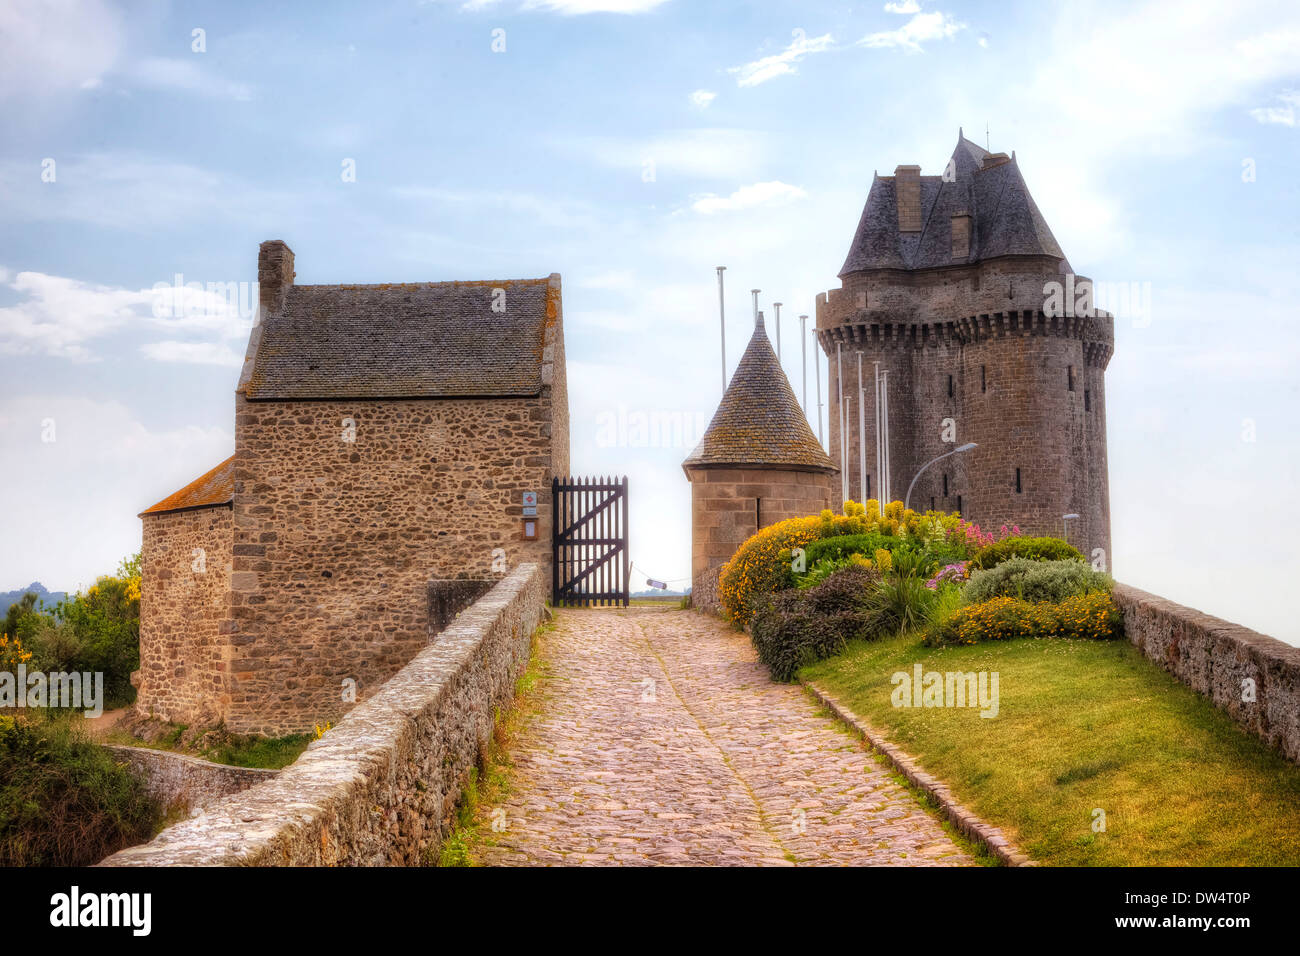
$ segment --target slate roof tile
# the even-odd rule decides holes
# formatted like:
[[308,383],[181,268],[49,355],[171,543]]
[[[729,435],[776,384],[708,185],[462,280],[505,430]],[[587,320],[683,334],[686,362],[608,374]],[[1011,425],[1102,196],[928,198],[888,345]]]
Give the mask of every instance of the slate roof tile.
[[683,463],[684,468],[695,466],[783,466],[832,472],[837,470],[815,437],[773,350],[760,319],[710,424],[700,442]]

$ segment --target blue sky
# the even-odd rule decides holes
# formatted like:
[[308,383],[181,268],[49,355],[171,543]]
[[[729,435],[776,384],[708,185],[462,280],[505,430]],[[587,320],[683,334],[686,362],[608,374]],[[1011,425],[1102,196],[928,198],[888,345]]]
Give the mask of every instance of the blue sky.
[[[689,489],[679,467],[720,396],[715,265],[728,265],[728,364],[734,366],[751,328],[748,289],[761,287],[761,307],[783,301],[783,357],[797,394],[801,389],[797,321],[819,291],[833,287],[873,174],[909,162],[940,173],[962,126],[970,138],[1016,154],[1031,190],[1076,270],[1104,284],[1141,290],[1140,310],[1120,311],[1108,389],[1114,565],[1120,579],[1300,644],[1300,625],[1287,598],[1299,571],[1297,387],[1296,265],[1300,258],[1300,9],[1293,3],[750,3],[697,0],[521,0],[291,4],[8,2],[0,15],[0,358],[0,437],[7,505],[0,591],[38,579],[55,590],[86,584],[140,546],[138,512],[223,459],[233,447],[232,396],[248,322],[217,308],[193,317],[154,317],[155,283],[253,282],[259,241],[281,237],[294,248],[299,283],[563,276],[575,473],[631,476],[634,564],[661,580],[689,574]],[[638,431],[650,415],[679,427]]]

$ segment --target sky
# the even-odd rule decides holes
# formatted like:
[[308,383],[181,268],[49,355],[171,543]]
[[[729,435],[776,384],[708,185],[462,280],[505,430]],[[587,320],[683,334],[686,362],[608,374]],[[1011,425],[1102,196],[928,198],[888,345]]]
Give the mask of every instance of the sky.
[[[1120,580],[1300,645],[1290,591],[1300,577],[1297,289],[1300,225],[1300,5],[1289,2],[962,3],[958,2],[825,3],[814,0],[413,0],[299,5],[7,0],[0,17],[0,454],[6,510],[0,591],[39,580],[52,590],[83,588],[141,546],[138,513],[220,462],[233,451],[233,393],[251,321],[238,300],[256,279],[257,244],[278,237],[293,247],[300,284],[562,276],[574,474],[630,476],[634,588],[647,576],[684,586],[690,567],[689,487],[680,468],[722,395],[716,266],[726,265],[726,368],[733,369],[752,329],[750,288],[758,288],[773,339],[772,303],[782,302],[782,360],[798,396],[804,377],[798,319],[836,279],[874,173],[910,163],[940,174],[959,134],[1016,156],[1033,195],[1075,270],[1116,292],[1116,349],[1106,377],[1114,574]],[[158,291],[190,283],[230,285],[235,295]]]

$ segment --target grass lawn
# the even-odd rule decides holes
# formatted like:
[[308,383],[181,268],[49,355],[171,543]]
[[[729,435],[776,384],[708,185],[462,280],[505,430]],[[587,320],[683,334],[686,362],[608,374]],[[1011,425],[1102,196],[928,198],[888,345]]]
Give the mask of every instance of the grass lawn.
[[[1280,757],[1205,700],[1147,660],[1126,641],[1097,642],[1050,639],[997,642],[958,648],[926,649],[915,634],[851,646],[844,654],[802,669],[800,676],[818,683],[918,760],[924,769],[945,781],[963,804],[999,828],[1035,860],[1045,865],[1300,865],[1300,768]],[[890,676],[919,662],[926,671],[998,672],[1000,705],[995,718],[981,718],[977,707],[894,708]],[[1093,833],[1094,809],[1105,811],[1105,832]]]

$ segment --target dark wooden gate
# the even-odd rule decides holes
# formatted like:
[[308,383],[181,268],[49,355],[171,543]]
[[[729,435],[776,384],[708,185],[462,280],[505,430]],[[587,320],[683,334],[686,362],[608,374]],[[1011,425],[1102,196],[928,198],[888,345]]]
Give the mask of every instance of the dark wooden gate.
[[553,478],[553,601],[554,606],[629,605],[628,501],[627,496],[628,482],[626,476],[619,478]]

